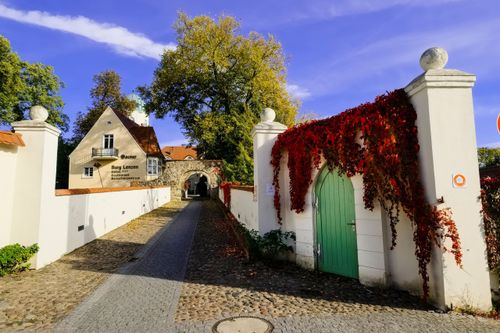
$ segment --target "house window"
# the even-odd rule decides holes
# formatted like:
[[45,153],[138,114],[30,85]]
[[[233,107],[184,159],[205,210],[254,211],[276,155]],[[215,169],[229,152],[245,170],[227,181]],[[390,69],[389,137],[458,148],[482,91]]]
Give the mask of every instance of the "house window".
[[95,168],[91,167],[84,167],[83,172],[82,178],[93,178],[93,169]]
[[105,134],[103,137],[103,148],[106,149],[110,149],[114,148],[114,135],[112,134]]
[[159,173],[159,162],[158,158],[148,158],[147,161],[147,175],[158,175]]

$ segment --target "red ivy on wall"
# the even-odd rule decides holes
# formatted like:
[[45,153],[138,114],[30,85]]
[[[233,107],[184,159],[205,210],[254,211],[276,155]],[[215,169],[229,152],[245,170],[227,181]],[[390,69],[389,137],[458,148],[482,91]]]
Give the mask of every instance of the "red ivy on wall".
[[232,183],[228,182],[222,182],[219,187],[222,189],[223,193],[224,205],[228,208],[230,209],[231,199],[231,187]]
[[481,179],[481,195],[483,219],[488,260],[489,266],[491,270],[500,269],[500,178],[485,177]]
[[288,165],[290,180],[291,209],[299,213],[304,210],[305,196],[313,181],[312,174],[313,168],[319,169],[323,157],[328,168],[350,177],[356,174],[361,174],[363,178],[365,208],[373,210],[375,199],[379,201],[389,218],[392,235],[392,249],[396,244],[396,224],[399,220],[400,210],[404,212],[414,224],[415,253],[418,261],[419,272],[423,280],[424,299],[429,292],[427,267],[431,259],[432,245],[442,246],[444,238],[451,239],[452,246],[449,250],[454,256],[457,265],[461,266],[461,251],[459,235],[449,209],[439,209],[427,202],[419,171],[417,128],[415,124],[416,113],[403,89],[399,89],[376,98],[374,102],[364,104],[327,119],[311,121],[289,129],[280,135],[272,148],[273,183],[275,187],[274,204],[277,210],[278,218],[281,222],[279,182],[280,165],[283,152],[288,151]]

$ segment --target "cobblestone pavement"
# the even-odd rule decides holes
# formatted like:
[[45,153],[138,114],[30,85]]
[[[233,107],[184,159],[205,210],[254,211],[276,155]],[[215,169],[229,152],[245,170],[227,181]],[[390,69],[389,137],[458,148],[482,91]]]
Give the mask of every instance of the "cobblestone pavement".
[[228,228],[228,222],[224,218],[222,210],[213,202],[206,202],[196,233],[175,317],[175,332],[210,332],[210,328],[218,320],[230,316],[247,315],[261,317],[270,321],[275,327],[274,332],[500,332],[500,321],[450,313],[442,314],[405,292],[364,287],[355,280],[324,273],[307,271],[287,263],[271,266],[259,262],[251,263],[247,262]]
[[170,223],[154,242],[149,243],[139,260],[122,268],[102,285],[71,314],[56,327],[56,332],[172,332],[173,317],[177,303],[193,238],[203,202],[196,201],[191,203]]
[[54,324],[77,306],[84,298],[101,284],[119,267],[133,258],[135,254],[185,206],[185,202],[173,201],[161,207],[142,216],[90,243],[64,256],[59,260],[39,270],[28,271],[0,278],[0,331],[5,332],[18,331],[30,329],[36,331],[52,331]]
[[288,263],[270,266],[260,262],[247,262],[232,233],[221,208],[213,201],[193,201],[150,242],[143,249],[136,260],[122,267],[55,327],[57,332],[211,332],[211,327],[220,319],[240,315],[255,316],[267,319],[274,325],[274,332],[482,332],[500,332],[500,321],[451,313],[441,314],[404,292],[363,287],[355,280],[333,275],[307,271]]

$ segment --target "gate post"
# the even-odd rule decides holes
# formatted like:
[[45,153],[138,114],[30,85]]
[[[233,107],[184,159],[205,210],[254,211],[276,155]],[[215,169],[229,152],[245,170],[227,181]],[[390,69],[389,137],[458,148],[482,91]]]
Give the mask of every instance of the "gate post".
[[278,135],[288,128],[284,125],[274,121],[276,115],[273,109],[265,108],[261,114],[261,121],[253,128],[251,133],[253,140],[254,162],[254,189],[257,200],[256,211],[258,230],[261,235],[266,233],[271,230],[279,227],[277,221],[276,212],[273,199],[274,194],[273,181],[273,169],[271,165],[271,152]]
[[[41,238],[41,228],[50,228],[51,216],[53,207],[52,203],[55,196],[55,190],[58,138],[61,130],[45,122],[48,114],[46,109],[40,106],[32,106],[30,113],[31,120],[22,120],[11,124],[16,133],[21,134],[26,145],[25,149],[19,150],[15,183],[16,185],[13,212],[13,221],[11,233],[11,243],[19,242],[23,245],[30,245],[38,242],[42,250],[33,259],[35,269],[37,267],[40,254],[47,250],[47,246]],[[47,234],[51,230],[44,230],[43,234]]]
[[429,203],[436,204],[442,198],[439,208],[450,207],[460,236],[463,255],[463,270],[455,264],[453,256],[438,249],[434,250],[429,270],[430,278],[431,299],[438,307],[471,306],[484,310],[491,309],[491,292],[484,237],[482,229],[481,204],[479,199],[480,187],[473,105],[472,88],[476,79],[475,75],[452,69],[444,69],[448,56],[445,50],[438,48],[431,48],[422,55],[420,63],[425,72],[413,80],[405,89],[417,113],[418,140],[421,148],[419,154],[422,180]]

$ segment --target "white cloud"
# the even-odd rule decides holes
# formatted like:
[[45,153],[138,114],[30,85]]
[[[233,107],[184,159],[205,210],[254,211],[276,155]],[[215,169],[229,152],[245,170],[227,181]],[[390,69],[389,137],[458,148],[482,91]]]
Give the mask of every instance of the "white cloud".
[[286,89],[292,98],[306,99],[307,98],[311,96],[311,94],[309,90],[308,89],[295,84],[286,84]]
[[73,17],[71,16],[53,15],[47,12],[39,11],[26,11],[10,8],[0,3],[0,17],[23,23],[34,25],[78,35],[87,38],[96,42],[105,44],[111,46],[117,53],[129,56],[153,58],[159,60],[164,50],[175,49],[175,45],[171,43],[167,44],[156,43],[147,37],[139,33],[132,32],[123,27],[107,23],[100,23],[86,17],[80,16]]
[[500,148],[500,141],[496,142],[488,143],[485,145],[484,144],[485,147],[490,148]]

